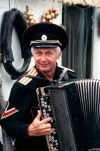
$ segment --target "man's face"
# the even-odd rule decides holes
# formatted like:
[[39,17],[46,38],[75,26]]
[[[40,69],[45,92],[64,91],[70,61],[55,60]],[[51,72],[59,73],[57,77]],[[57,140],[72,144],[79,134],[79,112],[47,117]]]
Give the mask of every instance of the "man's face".
[[55,70],[57,58],[58,60],[60,58],[60,54],[57,55],[57,52],[55,48],[34,48],[33,55],[35,62],[36,66],[40,72],[44,73],[49,72],[54,72]]

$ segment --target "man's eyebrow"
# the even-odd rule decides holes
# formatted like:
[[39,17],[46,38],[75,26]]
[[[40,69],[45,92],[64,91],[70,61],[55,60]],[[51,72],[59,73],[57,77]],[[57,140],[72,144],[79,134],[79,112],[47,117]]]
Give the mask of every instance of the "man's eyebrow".
[[52,50],[48,50],[47,52],[52,52]]
[[39,52],[42,50],[36,49],[35,48],[36,53],[38,51]]

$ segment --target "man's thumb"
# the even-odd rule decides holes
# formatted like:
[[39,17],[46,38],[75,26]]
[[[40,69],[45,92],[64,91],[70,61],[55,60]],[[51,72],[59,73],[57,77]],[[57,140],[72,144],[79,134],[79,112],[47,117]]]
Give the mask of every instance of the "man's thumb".
[[42,112],[39,110],[38,109],[38,113],[36,118],[37,118],[39,121],[42,115]]

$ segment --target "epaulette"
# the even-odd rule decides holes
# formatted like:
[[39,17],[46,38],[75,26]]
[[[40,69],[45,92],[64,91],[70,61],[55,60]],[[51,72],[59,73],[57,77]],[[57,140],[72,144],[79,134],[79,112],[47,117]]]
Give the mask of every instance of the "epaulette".
[[58,65],[58,67],[62,68],[62,69],[66,68],[68,71],[75,72],[75,71],[69,68],[68,68],[61,66]]
[[[33,79],[31,77],[27,77],[23,76],[18,82],[24,85],[26,85]],[[36,76],[37,76],[38,73],[37,72],[35,67],[33,67],[28,71],[27,75]]]

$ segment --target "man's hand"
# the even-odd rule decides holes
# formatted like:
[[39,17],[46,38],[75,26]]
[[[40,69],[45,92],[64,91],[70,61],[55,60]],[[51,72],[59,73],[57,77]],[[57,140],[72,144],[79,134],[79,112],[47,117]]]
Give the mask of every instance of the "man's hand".
[[30,136],[40,136],[50,134],[54,131],[54,128],[52,128],[50,122],[52,119],[51,117],[46,118],[40,121],[40,119],[42,116],[42,112],[38,110],[38,113],[36,117],[32,123],[30,125],[28,129],[29,135]]

